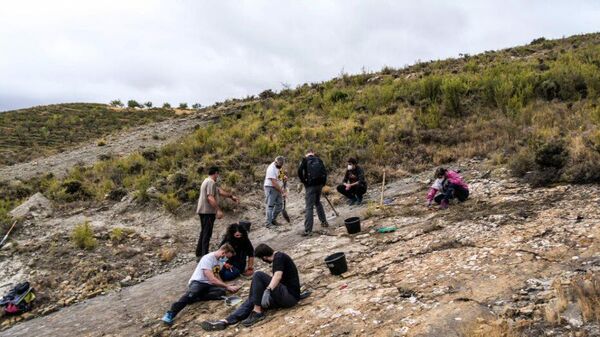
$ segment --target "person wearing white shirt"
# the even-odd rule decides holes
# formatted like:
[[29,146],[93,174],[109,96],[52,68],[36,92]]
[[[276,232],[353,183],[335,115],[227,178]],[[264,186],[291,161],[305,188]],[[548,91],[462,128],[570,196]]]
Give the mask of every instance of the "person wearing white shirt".
[[287,195],[284,187],[284,182],[287,177],[282,177],[280,173],[285,161],[284,156],[277,156],[274,161],[267,167],[264,185],[266,209],[266,228],[272,228],[279,225],[276,219],[283,208],[283,200]]

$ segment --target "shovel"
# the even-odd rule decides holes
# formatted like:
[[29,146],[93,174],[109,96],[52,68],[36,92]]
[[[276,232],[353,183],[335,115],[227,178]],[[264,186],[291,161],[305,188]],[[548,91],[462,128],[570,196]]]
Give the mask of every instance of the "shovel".
[[4,245],[9,235],[15,226],[17,222],[18,221],[14,221],[12,225],[9,230],[0,242],[0,247],[1,249]]
[[339,213],[338,213],[329,199],[326,194],[323,194],[324,197],[334,212],[337,218],[338,215],[339,217]]
[[[283,200],[283,208],[281,212],[283,218],[289,223],[291,223],[291,220],[288,214],[286,208],[286,204],[287,198],[286,196]],[[285,182],[283,187],[285,191],[286,189],[287,191],[287,182]]]

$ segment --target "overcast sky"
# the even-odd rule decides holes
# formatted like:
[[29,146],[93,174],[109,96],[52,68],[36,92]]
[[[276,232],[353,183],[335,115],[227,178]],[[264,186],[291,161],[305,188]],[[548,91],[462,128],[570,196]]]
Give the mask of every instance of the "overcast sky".
[[0,111],[34,105],[67,102],[108,102],[113,99],[151,101],[155,104],[187,102],[206,105],[229,98],[257,94],[268,88],[280,90],[283,82],[292,85],[326,80],[344,72],[376,71],[384,66],[401,67],[419,60],[440,59],[525,44],[538,37],[555,38],[600,30],[600,1],[372,1],[341,0],[337,1],[283,1],[117,0],[38,1],[14,0],[1,2],[0,18]]

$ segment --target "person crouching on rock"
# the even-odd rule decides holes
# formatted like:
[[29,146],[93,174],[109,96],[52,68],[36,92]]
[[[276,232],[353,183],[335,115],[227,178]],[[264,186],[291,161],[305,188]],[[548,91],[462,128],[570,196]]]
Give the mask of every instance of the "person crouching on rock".
[[337,186],[337,191],[343,195],[348,198],[349,205],[358,205],[362,204],[363,196],[367,190],[367,184],[364,176],[364,172],[362,168],[358,166],[357,160],[354,158],[349,158],[347,162],[347,169],[343,180],[341,184]]
[[242,325],[248,327],[264,319],[265,315],[264,310],[274,308],[287,308],[295,306],[298,302],[300,298],[300,284],[298,272],[295,264],[291,258],[283,252],[275,251],[266,244],[259,244],[255,250],[255,256],[267,263],[272,264],[273,277],[259,271],[254,274],[251,285],[249,297],[241,306],[225,319],[217,321],[205,321],[201,323],[202,328],[207,331],[223,330],[228,326],[236,323],[242,321]]
[[166,312],[162,319],[165,324],[170,325],[172,324],[176,315],[187,305],[198,301],[219,300],[226,294],[226,290],[234,293],[238,291],[240,287],[228,285],[218,278],[222,262],[226,259],[230,258],[235,255],[235,249],[229,244],[223,244],[217,251],[204,255],[201,259],[188,283],[188,290],[177,302],[173,303],[169,311]]
[[234,249],[236,253],[233,257],[229,258],[220,271],[220,276],[223,281],[230,281],[238,277],[242,274],[246,276],[252,276],[254,268],[254,248],[249,238],[246,229],[242,226],[238,224],[232,224],[228,226],[226,234],[221,243],[221,246],[225,244],[230,244]]
[[433,201],[440,205],[440,209],[444,209],[448,208],[450,200],[456,198],[461,202],[467,200],[469,193],[468,187],[461,176],[457,172],[446,169],[447,168],[439,167],[436,171],[434,176],[435,180],[427,195],[427,207],[431,206]]

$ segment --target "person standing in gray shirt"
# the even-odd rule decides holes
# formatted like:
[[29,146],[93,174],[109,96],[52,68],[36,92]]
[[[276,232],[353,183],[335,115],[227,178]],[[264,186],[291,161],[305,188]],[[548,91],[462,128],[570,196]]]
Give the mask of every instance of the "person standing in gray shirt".
[[219,196],[229,198],[235,202],[239,202],[239,199],[231,193],[225,191],[218,186],[219,176],[219,167],[211,167],[208,172],[208,176],[203,182],[200,189],[200,194],[196,212],[199,216],[201,224],[201,229],[195,253],[197,260],[200,260],[201,257],[208,253],[209,249],[210,240],[212,236],[213,228],[216,219],[220,219],[223,218],[223,213],[219,206]]

